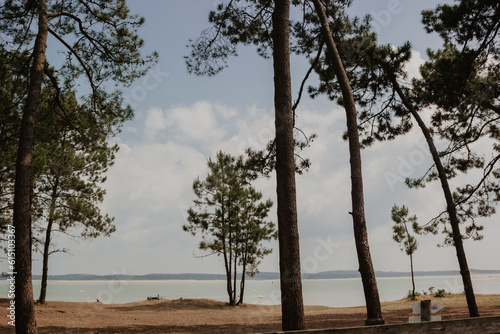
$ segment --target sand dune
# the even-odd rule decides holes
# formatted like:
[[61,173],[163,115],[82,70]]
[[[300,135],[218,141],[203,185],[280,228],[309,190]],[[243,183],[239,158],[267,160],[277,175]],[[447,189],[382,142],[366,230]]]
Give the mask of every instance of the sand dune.
[[[281,330],[281,306],[245,305],[234,307],[227,306],[222,302],[204,299],[181,299],[179,300],[158,300],[121,304],[50,302],[43,306],[37,305],[36,310],[39,333],[90,333],[94,334],[127,333],[255,333]],[[364,307],[334,308],[319,306],[306,306],[306,323],[308,329],[350,327],[364,325],[365,313]],[[432,298],[435,302],[446,307],[439,314],[445,319],[467,318],[468,314],[464,295],[453,295],[442,298]],[[406,323],[411,313],[412,300],[404,300],[383,303],[384,317],[387,323]],[[477,300],[481,315],[500,315],[500,295],[478,295]],[[14,333],[13,327],[7,325],[7,307],[10,300],[0,299],[0,316],[2,320],[0,333]]]

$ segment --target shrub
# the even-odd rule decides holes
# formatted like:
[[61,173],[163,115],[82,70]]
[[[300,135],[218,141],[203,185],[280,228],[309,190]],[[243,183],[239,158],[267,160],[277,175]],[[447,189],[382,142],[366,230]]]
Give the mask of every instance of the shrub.
[[416,291],[415,294],[415,296],[413,296],[412,290],[409,290],[407,296],[408,299],[415,300],[416,298],[417,297],[421,295],[420,293]]
[[435,297],[439,297],[440,298],[444,297],[449,294],[449,293],[444,290],[446,289],[438,289],[436,293],[434,295]]

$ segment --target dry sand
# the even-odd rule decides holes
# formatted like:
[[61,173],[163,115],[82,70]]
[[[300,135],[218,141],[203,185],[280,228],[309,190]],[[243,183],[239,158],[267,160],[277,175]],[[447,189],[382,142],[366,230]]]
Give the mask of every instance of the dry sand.
[[[225,306],[225,303],[206,299],[182,299],[180,300],[158,300],[121,304],[50,302],[42,306],[37,305],[36,310],[39,333],[90,333],[94,334],[127,333],[257,333],[281,330],[281,306],[245,305],[234,307]],[[364,307],[334,308],[319,306],[306,306],[305,311],[307,329],[313,329],[363,326],[366,314]],[[431,298],[436,302],[446,308],[438,313],[445,319],[468,318],[468,312],[464,295],[453,295],[442,298]],[[382,304],[385,323],[406,323],[411,315],[412,301],[406,299]],[[482,316],[500,315],[500,295],[477,295],[477,302]],[[13,327],[7,325],[6,317],[9,300],[0,298],[0,316],[2,320],[0,327],[0,333],[14,333]]]

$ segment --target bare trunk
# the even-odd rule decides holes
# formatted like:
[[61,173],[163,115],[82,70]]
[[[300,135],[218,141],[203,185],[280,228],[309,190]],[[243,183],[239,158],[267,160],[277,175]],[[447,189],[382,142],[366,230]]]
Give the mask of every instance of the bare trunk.
[[59,186],[59,177],[56,177],[51,196],[51,202],[49,210],[49,217],[47,226],[44,246],[43,257],[43,262],[42,275],[40,295],[38,301],[39,304],[43,304],[45,303],[47,283],[48,269],[48,261],[50,253],[50,248],[51,236],[52,228],[54,220],[53,218],[55,213],[57,197],[57,194]]
[[413,262],[413,258],[412,254],[409,255],[410,259],[411,272],[412,284],[412,299],[415,299],[415,290],[416,290],[415,286],[414,273]]
[[327,17],[323,6],[319,0],[313,0],[317,12],[321,22],[322,31],[335,71],[342,92],[346,114],[350,158],[351,178],[352,215],[353,219],[354,234],[359,264],[359,271],[361,275],[364,290],[367,312],[366,325],[384,324],[382,314],[377,284],[370,253],[367,232],[364,208],[364,202],[361,158],[359,138],[357,124],[356,106],[352,93],[349,80],[347,76],[330,30]]
[[[228,259],[228,250],[226,244],[225,235],[223,241],[222,239],[223,255],[226,274],[226,289],[228,294],[229,300],[229,304],[233,306],[232,295],[231,274],[231,258]],[[221,209],[222,211],[222,216],[224,220],[225,211],[224,204]]]
[[300,260],[298,227],[297,218],[295,172],[292,100],[291,87],[289,39],[289,26],[290,4],[289,0],[276,0],[272,18],[273,22],[273,30],[272,34],[273,42],[274,93],[275,111],[276,145],[277,208],[279,239],[280,273],[282,314],[282,329],[285,331],[305,329]]
[[243,262],[242,273],[242,277],[240,283],[240,295],[239,299],[238,304],[243,304],[244,296],[245,283],[246,269],[246,261]]
[[28,94],[23,112],[17,156],[14,207],[15,241],[16,239],[15,269],[17,273],[15,282],[16,328],[16,334],[37,334],[37,329],[33,297],[31,251],[31,172],[36,112],[38,108],[41,92],[44,68],[47,36],[48,32],[46,7],[45,0],[38,0],[38,31],[32,55],[33,59],[28,90]]
[[429,130],[417,111],[408,100],[403,92],[394,76],[390,74],[390,79],[395,89],[404,105],[410,112],[418,124],[426,140],[438,173],[447,206],[447,210],[452,228],[452,235],[458,260],[468,306],[470,317],[479,317],[479,313],[476,302],[471,278],[466,257],[461,233],[455,205],[446,174],[431,134]]
[[234,270],[233,287],[233,304],[236,304],[237,295],[237,256],[235,256],[234,259]]
[[238,303],[238,305],[243,303],[244,293],[245,283],[246,269],[248,254],[248,234],[245,239],[245,249],[242,256],[243,256],[242,265],[242,277],[240,283],[240,295]]
[[[412,300],[416,299],[415,298],[415,285],[414,276],[413,259],[413,255],[414,249],[408,248],[407,251],[408,256],[409,254],[411,271],[412,285]],[[411,247],[411,237],[407,226],[406,223],[403,223],[403,224],[408,242],[408,247]]]
[[52,219],[49,219],[49,224],[48,222],[46,233],[44,246],[43,259],[42,277],[40,295],[38,301],[39,304],[45,304],[46,292],[47,285],[48,267],[49,252],[51,236],[51,232],[52,224],[53,224]]
[[[231,273],[231,265],[228,261],[227,255],[225,250],[224,251],[224,261],[226,273],[226,287],[229,299],[229,304],[232,305],[234,304],[232,297],[233,293],[232,294],[232,289],[231,278],[232,280]],[[226,248],[225,245],[223,248],[225,249]]]

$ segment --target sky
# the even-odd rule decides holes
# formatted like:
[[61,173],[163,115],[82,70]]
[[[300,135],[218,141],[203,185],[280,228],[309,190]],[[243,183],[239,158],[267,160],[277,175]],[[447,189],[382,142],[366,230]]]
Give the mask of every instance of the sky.
[[[216,256],[202,257],[198,247],[200,239],[181,230],[194,197],[191,184],[196,177],[204,178],[207,174],[206,160],[220,150],[233,154],[242,154],[246,147],[262,148],[274,135],[273,86],[272,60],[258,57],[254,47],[239,47],[238,56],[229,60],[229,67],[215,77],[199,77],[188,74],[183,57],[189,53],[186,44],[208,26],[207,15],[219,1],[193,0],[128,0],[131,12],[144,17],[146,22],[140,31],[148,52],[155,50],[161,55],[157,65],[124,92],[135,113],[134,119],[124,124],[122,132],[112,140],[120,146],[114,165],[107,174],[108,179],[104,186],[107,191],[102,210],[115,218],[116,232],[110,236],[74,243],[60,235],[54,244],[70,249],[70,254],[56,253],[50,257],[49,274],[85,273],[90,274],[207,273],[223,273],[223,261]],[[358,268],[352,230],[348,146],[341,136],[345,130],[345,111],[323,97],[312,100],[305,95],[297,111],[297,125],[307,134],[315,133],[319,136],[303,154],[313,162],[310,170],[297,178],[297,194],[302,272],[311,273],[332,270],[354,270]],[[404,177],[419,177],[431,165],[431,159],[421,133],[413,131],[391,142],[377,143],[362,152],[365,193],[366,216],[371,253],[375,270],[388,271],[409,271],[409,259],[392,238],[390,211],[394,204],[406,204],[423,224],[444,210],[445,205],[438,183],[429,184],[426,189],[408,189],[403,183]],[[437,2],[432,0],[355,0],[349,12],[361,16],[372,14],[380,42],[400,45],[410,39],[414,50],[414,56],[407,70],[413,75],[418,75],[418,67],[425,59],[425,49],[440,47],[439,37],[425,33],[420,22],[420,10],[433,8]],[[443,235],[418,237],[419,247],[414,257],[415,270],[459,270],[454,248],[437,246],[443,239]],[[500,269],[487,255],[500,253],[498,216],[479,221],[485,225],[483,242],[464,241],[470,269]],[[292,92],[296,94],[309,62],[296,55],[292,60]],[[254,187],[276,203],[276,188],[275,177],[255,181]],[[277,242],[270,242],[274,252],[265,258],[260,266],[261,271],[279,272]],[[32,272],[41,274],[41,257],[35,254]],[[276,206],[273,207],[269,218],[276,222]]]

